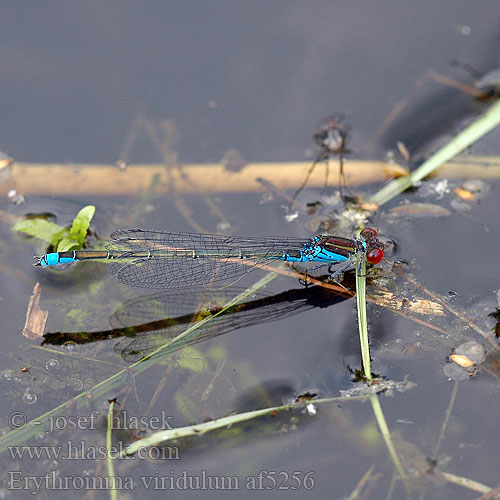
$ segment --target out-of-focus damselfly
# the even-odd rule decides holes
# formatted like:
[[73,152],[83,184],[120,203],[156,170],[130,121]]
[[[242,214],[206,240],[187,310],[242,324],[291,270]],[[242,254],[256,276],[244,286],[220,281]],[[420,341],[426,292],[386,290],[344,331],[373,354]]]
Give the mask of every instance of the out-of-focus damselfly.
[[135,229],[120,230],[111,234],[111,242],[104,251],[83,250],[52,253],[37,257],[34,265],[46,267],[86,260],[111,260],[110,271],[119,281],[132,286],[166,289],[201,285],[242,276],[254,269],[273,261],[316,263],[326,265],[341,263],[334,276],[352,266],[358,256],[365,258],[371,264],[378,264],[383,259],[383,245],[374,229],[366,228],[361,231],[359,238],[349,238],[334,236],[316,236],[308,240],[293,238],[267,237],[236,237],[213,234],[180,233]]
[[162,345],[172,340],[193,325],[213,315],[211,320],[194,332],[192,336],[180,340],[172,350],[213,338],[244,327],[275,321],[314,308],[324,308],[350,298],[350,294],[340,292],[316,286],[306,288],[294,289],[273,295],[260,291],[249,300],[235,304],[223,310],[222,305],[242,291],[234,287],[218,290],[209,294],[206,289],[184,290],[168,290],[129,300],[113,313],[110,319],[111,328],[107,330],[88,332],[46,332],[43,344],[61,345],[70,342],[81,344],[116,338],[125,337],[114,346],[114,350],[127,362],[136,362]]
[[343,164],[343,156],[348,150],[348,145],[351,135],[351,129],[344,121],[344,116],[340,114],[336,114],[329,117],[326,122],[313,136],[316,143],[321,149],[319,153],[311,165],[303,182],[293,196],[290,206],[291,209],[299,193],[303,190],[316,166],[320,162],[325,161],[325,184],[324,189],[326,189],[328,183],[329,167],[329,156],[336,154],[339,158],[339,189],[342,194],[342,185],[346,183],[345,178]]

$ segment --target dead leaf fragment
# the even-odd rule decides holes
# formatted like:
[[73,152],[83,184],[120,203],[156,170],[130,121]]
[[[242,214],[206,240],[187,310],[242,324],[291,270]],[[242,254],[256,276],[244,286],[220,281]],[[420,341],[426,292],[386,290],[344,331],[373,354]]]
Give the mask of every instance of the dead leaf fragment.
[[35,286],[28,305],[25,324],[22,331],[22,335],[32,340],[43,338],[43,335],[48,315],[48,311],[43,311],[39,306],[41,294],[41,288],[38,281]]
[[464,200],[469,201],[474,200],[476,194],[472,192],[462,188],[457,187],[454,189],[454,193],[460,198]]
[[449,356],[451,360],[456,363],[460,366],[467,368],[471,367],[475,365],[476,364],[467,357],[467,356],[459,354],[453,354]]
[[440,217],[452,215],[450,211],[444,207],[438,205],[426,203],[411,203],[413,204],[401,205],[390,209],[389,212],[397,216],[406,217]]
[[397,310],[432,316],[445,316],[442,305],[436,302],[421,298],[414,298],[413,300],[405,299],[401,299],[394,295],[393,293],[385,291],[378,291],[372,294],[375,302],[381,306]]

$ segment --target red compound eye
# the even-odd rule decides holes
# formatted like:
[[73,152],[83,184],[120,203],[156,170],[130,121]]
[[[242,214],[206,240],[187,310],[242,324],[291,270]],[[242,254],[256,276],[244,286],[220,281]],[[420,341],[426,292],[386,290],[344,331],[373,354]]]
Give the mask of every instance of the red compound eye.
[[374,248],[367,253],[366,258],[369,263],[373,265],[380,263],[383,258],[384,253],[382,248]]

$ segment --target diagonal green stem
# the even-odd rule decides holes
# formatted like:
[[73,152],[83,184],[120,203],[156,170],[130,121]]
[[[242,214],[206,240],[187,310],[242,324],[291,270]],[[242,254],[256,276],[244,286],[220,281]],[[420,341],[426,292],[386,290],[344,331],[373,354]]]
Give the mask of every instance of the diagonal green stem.
[[500,124],[500,100],[498,100],[481,116],[456,136],[449,143],[439,150],[408,176],[399,178],[392,181],[370,198],[370,202],[381,205],[389,201],[396,196],[427,176],[440,166],[460,153]]
[[208,422],[171,429],[167,429],[156,432],[146,437],[133,442],[133,443],[125,448],[123,455],[131,455],[135,453],[140,449],[144,447],[157,446],[172,440],[192,436],[196,436],[234,425],[246,421],[258,418],[267,415],[273,415],[275,412],[297,408],[302,408],[310,404],[315,405],[334,402],[360,401],[364,401],[370,397],[369,395],[363,395],[359,396],[345,396],[319,399],[308,402],[295,402],[284,405],[246,412],[219,418]]
[[378,395],[374,394],[370,398],[370,400],[378,426],[395,467],[404,485],[408,499],[411,499],[411,489],[404,469],[391,437],[390,433],[379,399]]
[[223,306],[221,310],[190,327],[184,332],[169,341],[141,360],[119,371],[110,377],[97,384],[90,389],[83,392],[34,419],[0,437],[0,453],[44,431],[47,427],[51,417],[57,416],[65,409],[71,406],[78,408],[85,407],[90,399],[94,399],[108,393],[112,389],[124,382],[128,376],[142,373],[156,364],[160,358],[157,354],[164,356],[182,347],[191,338],[197,334],[197,330],[230,308],[269,283],[278,275],[271,271],[260,280]]

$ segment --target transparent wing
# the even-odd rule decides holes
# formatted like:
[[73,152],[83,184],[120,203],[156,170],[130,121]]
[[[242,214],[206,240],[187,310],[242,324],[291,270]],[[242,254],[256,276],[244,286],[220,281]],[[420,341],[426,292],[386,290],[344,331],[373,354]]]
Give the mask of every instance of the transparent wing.
[[[297,254],[308,241],[303,239],[270,237],[250,238],[240,238],[214,234],[176,233],[135,229],[114,231],[111,236],[112,240],[108,248],[123,253],[110,266],[109,270],[119,281],[128,285],[146,288],[175,288],[195,286],[239,277],[268,262],[279,259],[286,253]],[[143,252],[140,256],[134,259],[134,254]]]

